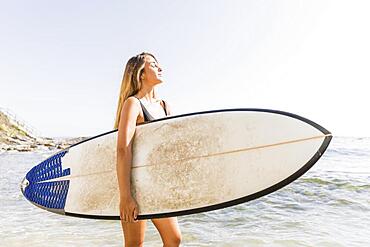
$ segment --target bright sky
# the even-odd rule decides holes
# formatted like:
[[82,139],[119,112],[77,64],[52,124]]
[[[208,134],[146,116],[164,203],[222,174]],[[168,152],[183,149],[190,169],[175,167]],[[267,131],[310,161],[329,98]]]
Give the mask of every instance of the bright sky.
[[45,136],[93,136],[112,129],[124,66],[129,58],[143,51],[147,51],[156,55],[164,70],[165,82],[158,87],[158,93],[171,104],[175,114],[199,111],[232,108],[265,108],[287,111],[300,115],[320,124],[335,135],[346,136],[370,136],[369,98],[370,68],[370,1],[311,0],[303,1],[294,0],[286,1],[205,0],[179,1],[74,1],[70,0],[58,1],[3,1],[0,10],[0,107],[9,108]]

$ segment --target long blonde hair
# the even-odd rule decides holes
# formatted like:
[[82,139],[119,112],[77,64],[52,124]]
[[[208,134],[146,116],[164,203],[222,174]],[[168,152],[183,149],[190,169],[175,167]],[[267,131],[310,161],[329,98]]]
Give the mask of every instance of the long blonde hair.
[[[142,52],[142,53],[130,58],[127,63],[125,69],[122,80],[117,109],[116,113],[116,117],[114,127],[114,129],[117,129],[119,124],[121,113],[122,108],[123,104],[127,98],[136,94],[142,88],[142,84],[141,77],[144,71],[145,63],[145,56],[152,56],[157,62],[157,59],[151,54],[146,52]],[[153,96],[155,99],[155,91]]]

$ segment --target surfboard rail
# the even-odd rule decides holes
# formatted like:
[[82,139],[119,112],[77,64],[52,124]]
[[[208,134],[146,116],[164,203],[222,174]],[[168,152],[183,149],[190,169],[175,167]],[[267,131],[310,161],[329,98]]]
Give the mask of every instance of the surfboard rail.
[[[232,153],[243,152],[255,149],[271,148],[274,146],[291,144],[308,141],[316,139],[322,139],[321,145],[308,161],[296,171],[289,176],[270,186],[254,193],[227,201],[206,206],[186,209],[176,210],[168,212],[140,214],[138,217],[139,220],[145,219],[171,217],[206,212],[233,206],[253,200],[269,194],[282,188],[300,177],[310,169],[320,158],[328,147],[332,138],[332,134],[322,126],[308,119],[292,113],[281,111],[268,109],[254,108],[233,108],[227,109],[203,111],[165,117],[139,124],[138,126],[148,126],[154,123],[161,123],[170,120],[178,120],[184,118],[196,116],[204,116],[208,114],[215,114],[235,112],[276,114],[301,121],[311,126],[315,129],[319,131],[319,135],[302,138],[291,139],[283,142],[271,143],[264,145],[243,148],[232,150],[227,150],[222,153],[218,153],[215,155],[229,155]],[[115,220],[119,220],[119,216],[114,215],[85,214],[74,212],[70,212],[64,208],[66,204],[69,181],[73,176],[73,169],[63,169],[61,160],[69,151],[83,144],[114,133],[118,130],[112,130],[96,136],[86,139],[67,148],[53,155],[30,170],[22,181],[21,186],[21,190],[23,194],[30,202],[39,207],[55,213],[84,218]],[[58,185],[61,189],[54,191],[52,190]],[[199,155],[194,158],[199,159],[206,158]],[[59,199],[58,194],[63,195]],[[132,168],[139,168],[139,166]]]

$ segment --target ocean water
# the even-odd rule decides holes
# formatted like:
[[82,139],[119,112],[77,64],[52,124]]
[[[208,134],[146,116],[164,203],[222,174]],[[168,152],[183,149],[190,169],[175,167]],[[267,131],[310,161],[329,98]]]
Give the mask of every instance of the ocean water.
[[[178,217],[183,237],[182,246],[342,246],[370,246],[370,138],[334,137],[327,151],[311,170],[294,182],[278,191],[256,200],[224,209],[193,215]],[[7,153],[0,154],[0,246],[93,246],[123,246],[123,238],[119,221],[95,220],[62,216],[45,211],[32,205],[24,198],[19,188],[19,183],[29,169],[42,160],[49,156],[50,152]],[[162,246],[159,234],[152,223],[148,220],[144,246]]]

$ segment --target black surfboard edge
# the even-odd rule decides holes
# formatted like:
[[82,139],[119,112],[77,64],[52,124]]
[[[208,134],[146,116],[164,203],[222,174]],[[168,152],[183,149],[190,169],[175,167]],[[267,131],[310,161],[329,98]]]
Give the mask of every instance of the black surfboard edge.
[[22,194],[27,201],[35,206],[44,210],[58,214],[64,215],[65,213],[64,209],[56,209],[43,206],[35,202],[28,199],[25,193],[24,187],[22,186],[23,182],[27,179],[26,178],[25,176],[20,184],[20,189]]
[[[228,109],[212,110],[196,112],[182,114],[170,116],[162,118],[155,119],[150,121],[139,123],[137,126],[148,124],[155,122],[163,121],[171,119],[196,115],[206,114],[213,113],[225,112],[240,111],[249,111],[271,113],[288,116],[302,121],[314,127],[319,130],[325,135],[330,135],[331,133],[326,129],[320,125],[308,119],[298,115],[284,111],[268,109],[258,108],[230,108]],[[116,132],[119,129],[115,129],[110,131],[109,131],[86,139],[74,144],[70,146],[63,150],[66,150],[70,148],[83,143],[102,136]]]
[[[282,188],[291,183],[300,177],[310,169],[320,158],[328,147],[332,137],[331,135],[327,135],[324,139],[322,144],[319,149],[307,163],[300,169],[290,176],[276,184],[269,187],[263,190],[247,196],[222,203],[204,207],[186,210],[164,213],[154,214],[138,215],[138,220],[143,220],[157,218],[161,218],[181,216],[194,214],[212,211],[229,207],[248,202],[258,198],[262,197],[278,190]],[[120,220],[119,216],[90,215],[88,215],[65,212],[65,215],[75,217],[92,219],[113,220]]]

